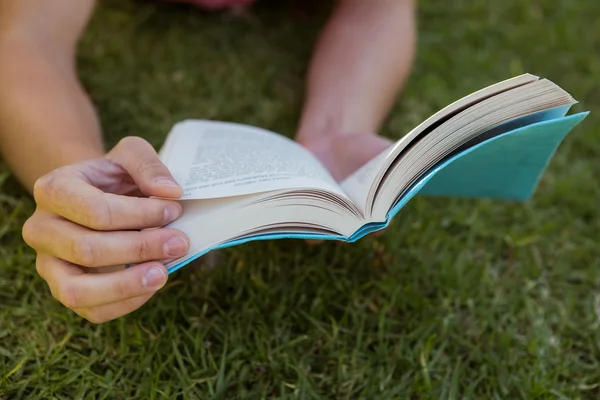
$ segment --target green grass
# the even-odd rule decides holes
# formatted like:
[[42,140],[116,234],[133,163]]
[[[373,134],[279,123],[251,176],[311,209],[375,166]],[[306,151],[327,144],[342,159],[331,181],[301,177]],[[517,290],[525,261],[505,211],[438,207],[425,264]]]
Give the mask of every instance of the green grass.
[[[353,245],[331,243],[311,247],[301,241],[257,242],[222,251],[218,267],[208,270],[198,262],[174,274],[166,288],[142,309],[125,318],[102,325],[90,325],[53,300],[44,282],[35,274],[34,254],[19,237],[22,224],[35,208],[32,201],[3,166],[0,170],[0,398],[157,398],[458,399],[595,399],[600,397],[600,39],[600,3],[592,0],[510,0],[502,1],[464,0],[448,2],[421,2],[419,50],[413,74],[383,132],[396,139],[447,103],[489,84],[526,71],[555,80],[582,102],[575,109],[593,112],[562,145],[532,201],[525,204],[479,200],[415,198],[401,213],[382,239],[367,238]],[[125,135],[141,135],[159,147],[172,123],[187,117],[210,118],[255,124],[292,136],[302,101],[302,78],[313,41],[325,15],[308,16],[289,2],[270,1],[242,17],[192,12],[190,8],[146,2],[106,2],[96,15],[81,45],[80,68],[83,80],[99,110],[109,146]]]

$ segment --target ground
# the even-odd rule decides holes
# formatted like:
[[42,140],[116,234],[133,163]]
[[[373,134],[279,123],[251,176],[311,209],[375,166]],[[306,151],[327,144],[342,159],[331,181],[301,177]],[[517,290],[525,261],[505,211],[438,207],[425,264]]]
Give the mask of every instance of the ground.
[[[581,101],[574,109],[593,112],[563,143],[531,201],[524,204],[484,200],[414,198],[382,238],[366,238],[353,245],[329,243],[312,247],[301,241],[276,241],[247,244],[220,252],[216,268],[207,269],[201,261],[173,274],[167,287],[139,312],[102,326],[87,323],[54,301],[34,268],[35,254],[21,241],[20,228],[35,206],[4,166],[0,170],[0,398],[168,398],[451,399],[571,399],[600,397],[600,112],[600,3],[592,0],[507,0],[500,2],[463,0],[448,2],[422,2],[419,12],[419,53],[410,79],[382,133],[396,139],[447,103],[497,81],[526,71],[552,79]],[[152,1],[104,2],[81,44],[79,67],[84,84],[98,108],[109,147],[125,135],[142,135],[158,148],[172,124],[187,117],[207,118],[255,124],[292,137],[302,100],[302,78],[311,47],[327,10],[307,10],[290,1],[265,1],[246,15],[202,14],[187,7],[161,4]]]

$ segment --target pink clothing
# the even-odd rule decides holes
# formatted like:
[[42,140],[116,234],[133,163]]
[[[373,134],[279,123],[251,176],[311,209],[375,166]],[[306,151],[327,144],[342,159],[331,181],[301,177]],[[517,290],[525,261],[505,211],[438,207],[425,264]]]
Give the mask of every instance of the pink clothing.
[[193,4],[204,8],[213,10],[229,8],[239,6],[248,6],[257,0],[170,0],[172,1]]

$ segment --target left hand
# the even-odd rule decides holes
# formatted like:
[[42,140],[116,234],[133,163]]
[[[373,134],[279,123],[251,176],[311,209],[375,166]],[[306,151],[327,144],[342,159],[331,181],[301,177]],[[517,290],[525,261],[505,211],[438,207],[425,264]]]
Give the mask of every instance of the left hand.
[[346,178],[362,166],[393,144],[390,140],[371,133],[358,133],[356,134],[328,134],[308,138],[304,137],[297,137],[296,140],[303,146],[312,152],[323,164],[328,170],[335,180],[339,182]]

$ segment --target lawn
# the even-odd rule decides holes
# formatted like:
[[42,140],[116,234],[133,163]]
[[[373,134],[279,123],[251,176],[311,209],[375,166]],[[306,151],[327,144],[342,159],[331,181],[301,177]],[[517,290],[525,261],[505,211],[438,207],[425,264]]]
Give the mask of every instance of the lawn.
[[[562,144],[531,202],[521,203],[449,198],[414,198],[382,238],[366,238],[355,244],[328,243],[312,247],[300,240],[251,243],[218,252],[216,267],[206,268],[203,259],[173,274],[167,287],[140,310],[124,318],[102,325],[89,324],[53,300],[34,266],[35,254],[21,240],[20,229],[35,205],[5,167],[0,167],[0,398],[130,398],[251,399],[274,398],[339,399],[600,399],[600,38],[600,2],[588,0],[423,1],[419,12],[419,50],[412,75],[382,133],[396,139],[441,107],[475,90],[525,71],[554,80],[581,102],[573,109],[593,112]],[[83,83],[97,105],[109,147],[126,135],[140,135],[159,148],[173,122],[186,118],[207,118],[255,124],[292,137],[300,110],[305,66],[326,10],[306,10],[288,1],[265,1],[246,15],[207,14],[185,7],[146,1],[106,1],[97,12],[81,44],[79,63]]]

